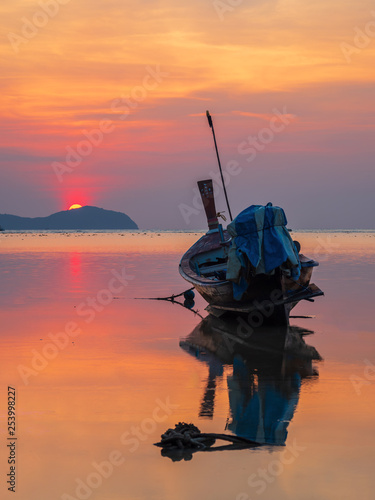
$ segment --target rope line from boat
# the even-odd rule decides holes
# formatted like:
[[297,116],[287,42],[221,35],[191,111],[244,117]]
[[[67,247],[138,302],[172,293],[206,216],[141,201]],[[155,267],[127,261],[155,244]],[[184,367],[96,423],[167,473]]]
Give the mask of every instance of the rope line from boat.
[[[167,297],[148,297],[134,298],[134,300],[155,300],[166,301],[171,303],[180,305],[186,309],[190,310],[192,312],[197,315],[202,319],[204,318],[198,311],[193,309],[195,303],[194,302],[195,293],[193,292],[194,288],[193,287],[178,294],[173,294]],[[185,302],[183,303],[175,299],[184,295]]]
[[176,295],[172,294],[172,295],[168,297],[154,298],[154,300],[170,300],[173,302],[175,298],[182,296],[184,296],[185,299],[193,299],[195,295],[194,293],[192,294],[190,294],[188,293],[194,290],[194,287],[191,288],[181,293]]
[[[298,285],[304,291],[311,293],[311,290],[308,285],[307,287],[303,285],[297,281],[290,277],[286,278]],[[306,297],[306,298],[303,299],[310,302],[314,302],[314,299]],[[288,292],[291,294],[292,294],[292,291]]]

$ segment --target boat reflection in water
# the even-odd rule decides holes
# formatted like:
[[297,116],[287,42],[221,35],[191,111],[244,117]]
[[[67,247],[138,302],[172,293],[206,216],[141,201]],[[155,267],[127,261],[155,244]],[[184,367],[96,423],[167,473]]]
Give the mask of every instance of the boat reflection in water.
[[208,365],[209,372],[206,389],[202,400],[199,414],[200,418],[213,418],[214,410],[216,383],[218,378],[223,376],[225,364],[233,366],[233,373],[227,377],[230,411],[231,415],[226,428],[238,436],[244,437],[260,444],[284,445],[287,437],[287,429],[297,407],[302,380],[308,377],[317,379],[318,373],[313,362],[322,359],[315,348],[306,344],[303,337],[314,332],[296,326],[252,328],[241,318],[224,319],[209,315],[201,321],[188,337],[180,342],[180,346],[187,352]]

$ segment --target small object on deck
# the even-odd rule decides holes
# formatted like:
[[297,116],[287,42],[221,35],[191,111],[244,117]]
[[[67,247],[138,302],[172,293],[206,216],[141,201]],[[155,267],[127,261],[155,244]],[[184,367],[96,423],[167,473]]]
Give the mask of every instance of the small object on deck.
[[222,218],[224,222],[228,219],[223,215],[224,211],[221,212],[218,212],[217,215],[218,219],[220,217]]
[[293,240],[293,242],[295,246],[298,253],[300,253],[301,249],[301,245],[300,242],[296,241],[298,240]]

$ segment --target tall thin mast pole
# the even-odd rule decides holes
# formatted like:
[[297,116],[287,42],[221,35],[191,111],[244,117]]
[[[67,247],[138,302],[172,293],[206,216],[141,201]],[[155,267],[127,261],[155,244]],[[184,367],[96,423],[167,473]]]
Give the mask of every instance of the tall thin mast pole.
[[208,110],[207,109],[206,114],[209,125],[212,130],[215,147],[218,162],[219,166],[220,173],[224,191],[226,202],[228,209],[229,214],[231,221],[233,220],[226,190],[224,179],[223,177],[221,164],[217,145],[216,140],[212,118]]

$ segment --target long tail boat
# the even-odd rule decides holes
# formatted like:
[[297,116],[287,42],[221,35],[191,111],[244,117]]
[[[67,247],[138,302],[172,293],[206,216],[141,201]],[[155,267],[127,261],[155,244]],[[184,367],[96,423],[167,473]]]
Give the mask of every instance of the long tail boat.
[[[259,230],[255,227],[251,215],[258,212],[269,212],[278,218],[284,213],[281,208],[267,205],[266,207],[257,206],[247,209],[251,216],[247,221],[249,231],[247,243],[250,245],[256,243],[259,248],[255,248],[257,262],[251,262],[246,254],[236,244],[239,237],[244,239],[243,235],[235,237],[236,218],[225,231],[218,221],[213,192],[212,180],[198,181],[198,185],[207,216],[209,230],[183,255],[179,267],[180,275],[193,286],[196,290],[209,304],[208,311],[218,315],[225,312],[251,314],[258,324],[288,324],[290,311],[302,300],[313,301],[313,298],[324,293],[314,284],[310,283],[314,267],[319,263],[299,252],[300,244],[284,236],[290,234],[284,225],[265,225]],[[236,260],[238,253],[242,262],[238,279],[229,279],[231,275],[231,261]],[[263,254],[269,253],[278,258],[279,265],[272,269],[265,267]],[[282,230],[284,239],[281,243],[277,238],[272,238],[272,232]],[[292,253],[290,260],[283,260],[288,251]],[[246,226],[241,217],[245,210],[239,216],[241,223]],[[277,247],[272,248],[273,242]],[[289,248],[285,248],[289,243]]]
[[[219,315],[225,312],[251,314],[255,323],[284,325],[289,323],[289,313],[301,300],[314,301],[313,297],[324,294],[311,280],[313,268],[319,265],[316,261],[305,256],[300,251],[300,244],[292,239],[286,226],[287,222],[284,211],[279,207],[275,207],[270,203],[265,206],[253,205],[241,212],[225,229],[219,222],[215,204],[213,184],[212,179],[197,182],[208,222],[208,232],[203,236],[183,255],[179,267],[180,275],[192,285],[209,304],[207,311]],[[213,133],[218,161],[230,218],[232,217],[221,169],[221,165],[211,116],[207,110],[207,118]]]

